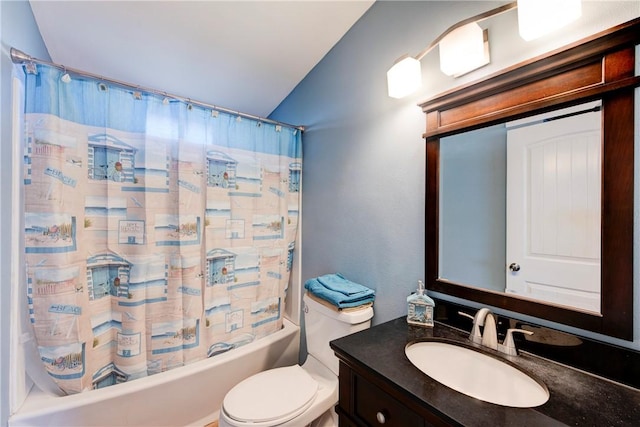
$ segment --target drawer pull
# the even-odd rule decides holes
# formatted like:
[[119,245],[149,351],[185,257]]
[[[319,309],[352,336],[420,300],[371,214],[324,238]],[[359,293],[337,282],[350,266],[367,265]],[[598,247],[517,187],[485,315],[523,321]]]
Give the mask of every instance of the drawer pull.
[[377,411],[376,417],[379,424],[385,424],[386,420],[385,414],[383,412],[379,411],[378,413]]

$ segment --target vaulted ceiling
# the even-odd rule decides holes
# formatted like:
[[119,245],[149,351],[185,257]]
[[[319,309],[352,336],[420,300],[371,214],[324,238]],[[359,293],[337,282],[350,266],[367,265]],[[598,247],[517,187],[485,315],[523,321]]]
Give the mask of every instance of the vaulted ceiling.
[[268,116],[367,10],[374,1],[307,1],[303,0],[273,1],[32,1],[31,6],[39,29],[53,62],[109,78],[262,117]]

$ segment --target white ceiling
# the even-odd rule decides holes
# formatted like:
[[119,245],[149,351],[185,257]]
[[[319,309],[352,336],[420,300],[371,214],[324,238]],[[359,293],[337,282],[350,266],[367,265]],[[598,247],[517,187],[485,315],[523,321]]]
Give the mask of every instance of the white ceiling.
[[31,1],[31,7],[46,46],[53,62],[109,78],[262,117],[267,117],[374,2],[365,0],[319,1],[292,0],[284,1]]

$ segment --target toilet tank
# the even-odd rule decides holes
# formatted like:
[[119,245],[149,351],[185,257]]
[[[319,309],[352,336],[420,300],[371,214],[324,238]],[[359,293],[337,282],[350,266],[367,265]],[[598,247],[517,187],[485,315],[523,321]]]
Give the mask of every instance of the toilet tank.
[[312,299],[305,293],[303,298],[305,318],[305,333],[308,353],[338,375],[339,362],[329,345],[329,341],[366,329],[370,327],[373,310],[372,306],[365,308],[346,312],[328,307]]

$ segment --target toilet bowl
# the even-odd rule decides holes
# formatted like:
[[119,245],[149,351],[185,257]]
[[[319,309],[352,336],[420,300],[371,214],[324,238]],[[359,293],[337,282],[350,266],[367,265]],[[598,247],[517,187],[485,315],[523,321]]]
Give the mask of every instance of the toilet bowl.
[[337,417],[332,410],[338,400],[338,360],[329,347],[329,341],[369,327],[373,311],[371,307],[346,313],[336,311],[325,306],[305,295],[304,303],[307,343],[309,354],[304,364],[273,369],[261,372],[246,379],[234,386],[224,398],[219,418],[219,427],[302,427],[322,418],[322,425],[337,425]]
[[338,399],[338,379],[333,373],[310,355],[303,366],[297,365],[265,371],[248,378],[237,385],[226,395],[220,412],[219,427],[242,427],[283,426],[299,427],[308,425],[334,405]]

